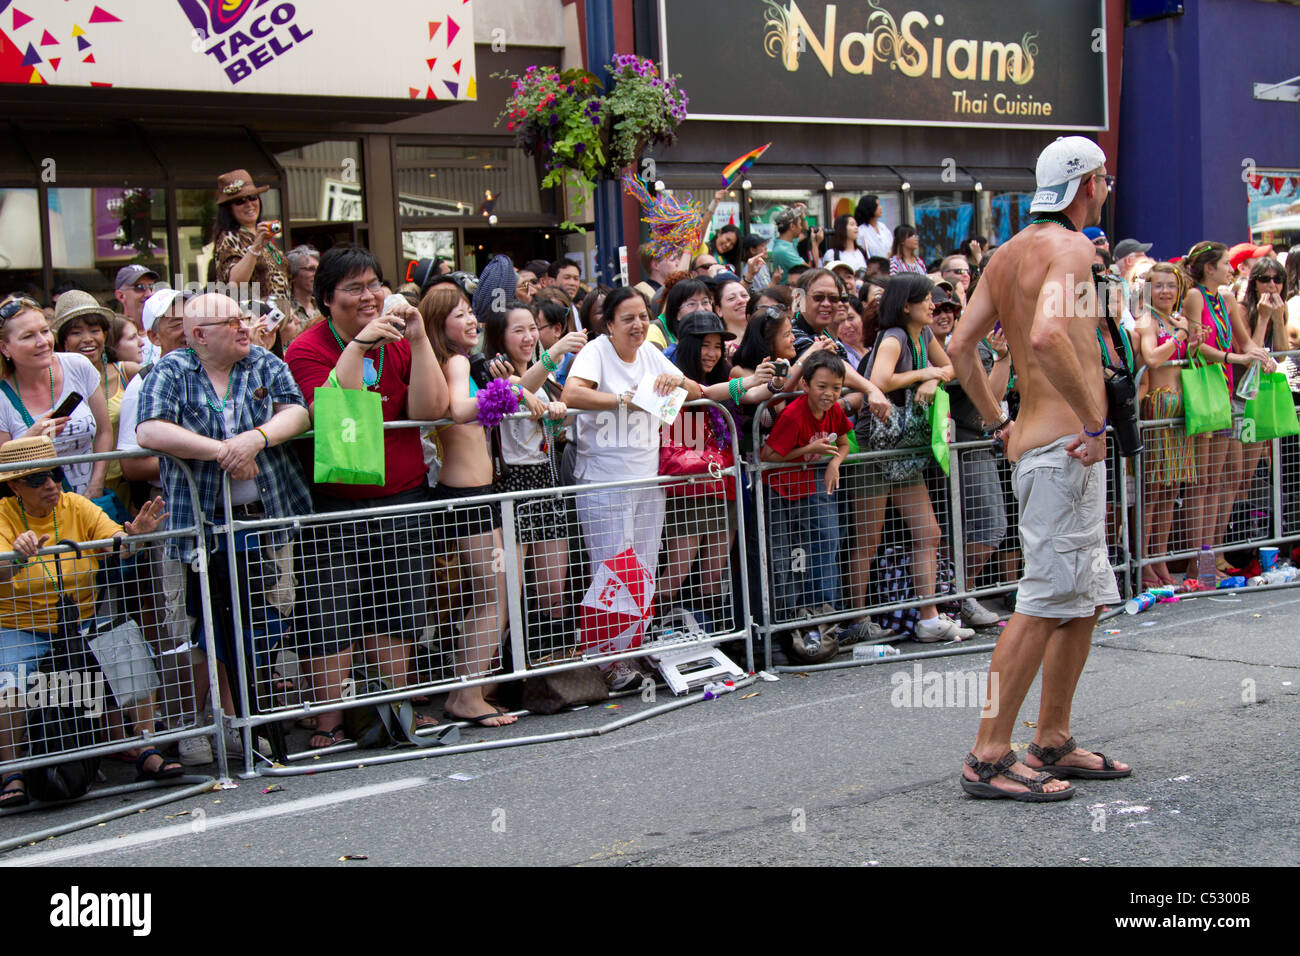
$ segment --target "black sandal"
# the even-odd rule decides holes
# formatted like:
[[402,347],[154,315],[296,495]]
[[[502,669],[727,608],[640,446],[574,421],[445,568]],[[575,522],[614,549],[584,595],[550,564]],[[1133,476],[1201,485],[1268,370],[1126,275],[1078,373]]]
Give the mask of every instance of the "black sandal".
[[[22,771],[4,775],[0,783],[0,810],[25,806],[30,802],[30,798],[26,790],[25,777]],[[22,784],[22,789],[9,789],[15,781]]]
[[1057,765],[1058,761],[1075,750],[1077,746],[1074,738],[1070,737],[1064,744],[1055,748],[1045,748],[1031,742],[1028,748],[1029,754],[1039,759],[1043,765],[1039,770],[1059,779],[1075,778],[1082,779],[1115,779],[1131,776],[1132,768],[1121,770],[1116,767],[1115,762],[1104,754],[1096,753],[1103,760],[1103,769],[1096,769]]
[[[184,767],[177,761],[168,761],[157,748],[150,747],[143,751],[135,762],[137,770],[137,782],[143,781],[168,779],[180,776],[184,773]],[[161,762],[158,769],[151,771],[146,769],[144,765],[152,756],[157,756]]]
[[[995,763],[980,762],[972,752],[965,759],[965,764],[977,774],[979,781],[971,781],[962,776],[961,783],[963,790],[974,797],[986,799],[1010,799],[1023,802],[1050,802],[1068,799],[1074,795],[1075,789],[1072,785],[1057,791],[1044,791],[1044,784],[1054,779],[1050,774],[1040,772],[1031,778],[1008,769],[1016,763],[1014,751],[1009,751],[1006,755]],[[1013,791],[993,786],[988,781],[1000,775],[1029,787],[1028,791]]]
[[[345,735],[344,726],[341,722],[329,731],[318,730],[314,731],[309,739],[308,748],[312,750],[323,749],[340,744],[353,742]],[[330,743],[313,747],[310,741],[318,737],[329,738]]]

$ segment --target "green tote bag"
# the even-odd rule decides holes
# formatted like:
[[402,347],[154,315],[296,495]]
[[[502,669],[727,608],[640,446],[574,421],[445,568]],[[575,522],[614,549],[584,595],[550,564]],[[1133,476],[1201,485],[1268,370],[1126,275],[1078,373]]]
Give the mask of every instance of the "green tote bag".
[[950,413],[950,397],[941,384],[936,391],[930,406],[931,446],[935,459],[946,476],[950,473],[950,452],[948,440],[948,424]]
[[1185,431],[1190,436],[1232,428],[1232,413],[1227,382],[1223,368],[1217,364],[1205,364],[1197,351],[1192,356],[1190,366],[1180,373],[1184,401]]
[[1243,416],[1242,441],[1247,443],[1269,441],[1277,438],[1300,434],[1300,424],[1286,374],[1276,372],[1261,374],[1258,393],[1254,399],[1246,401]]
[[314,481],[320,483],[383,485],[385,480],[385,451],[381,395],[368,390],[347,389],[339,386],[336,373],[332,371],[325,385],[316,389],[314,396]]

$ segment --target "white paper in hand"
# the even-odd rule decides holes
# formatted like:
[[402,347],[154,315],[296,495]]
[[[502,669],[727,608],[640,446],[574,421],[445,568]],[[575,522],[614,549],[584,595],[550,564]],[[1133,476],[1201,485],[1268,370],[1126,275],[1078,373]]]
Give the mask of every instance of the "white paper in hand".
[[638,387],[632,399],[632,404],[659,418],[663,424],[671,424],[676,418],[687,396],[685,388],[678,387],[665,396],[657,394],[655,387],[656,375],[648,374]]

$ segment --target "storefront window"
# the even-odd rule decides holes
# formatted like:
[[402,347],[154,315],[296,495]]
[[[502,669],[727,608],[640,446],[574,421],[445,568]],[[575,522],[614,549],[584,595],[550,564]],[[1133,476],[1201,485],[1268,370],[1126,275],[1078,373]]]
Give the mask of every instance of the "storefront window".
[[0,189],[0,297],[13,292],[21,292],[40,301],[45,298],[42,288],[42,261],[37,189]]
[[1260,172],[1247,179],[1248,222],[1253,242],[1273,244],[1276,250],[1285,250],[1300,237],[1300,170],[1270,170]]
[[750,194],[750,231],[771,241],[778,237],[772,219],[778,211],[797,202],[802,202],[808,207],[807,220],[810,228],[815,228],[820,222],[822,207],[821,197],[808,190],[790,189],[753,189]]
[[1029,210],[1033,195],[1030,191],[994,194],[991,201],[991,223],[989,236],[991,244],[995,246],[1005,242],[1030,223],[1031,215]]
[[[402,261],[407,263],[423,258],[442,258],[454,263],[456,259],[455,254],[456,235],[454,230],[403,230],[402,235]],[[408,281],[404,275],[403,281]]]
[[276,158],[284,170],[289,220],[294,221],[351,222],[365,220],[362,161],[359,141],[332,139],[276,153]]
[[920,238],[919,256],[928,265],[945,256],[951,251],[960,247],[964,239],[975,234],[975,206],[971,194],[956,191],[940,193],[917,193],[914,197],[914,223]]
[[91,292],[107,303],[112,300],[115,275],[120,268],[132,262],[146,265],[165,278],[168,274],[166,242],[167,194],[165,189],[134,188],[118,189],[84,188],[51,188],[48,193],[48,208],[54,288],[58,290],[66,284]]
[[534,161],[518,149],[477,147],[399,146],[396,151],[399,216],[408,219],[442,216],[539,215],[550,212],[551,193],[540,190]]

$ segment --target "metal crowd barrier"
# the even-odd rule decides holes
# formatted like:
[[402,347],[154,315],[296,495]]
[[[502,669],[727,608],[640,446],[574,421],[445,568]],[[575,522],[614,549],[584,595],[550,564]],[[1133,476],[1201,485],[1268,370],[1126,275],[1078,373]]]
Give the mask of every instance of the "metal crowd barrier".
[[[208,656],[206,679],[191,667],[184,566],[164,556],[166,540],[180,537],[195,543],[201,611],[210,630],[207,576],[201,572],[206,552],[198,525],[131,537],[123,548],[112,538],[73,542],[62,533],[25,563],[27,575],[42,574],[44,589],[0,587],[0,628],[4,628],[8,669],[0,677],[0,774],[36,770],[89,758],[109,758],[134,749],[160,747],[193,738],[216,738],[218,765],[224,767],[225,746],[215,658]],[[179,778],[91,788],[81,800],[119,795],[160,786],[186,785],[186,789],[146,803],[154,805],[212,786],[214,777],[185,774]],[[149,456],[148,452],[78,455],[30,462],[33,468],[50,468],[75,463]],[[177,461],[197,513],[198,490],[187,464]],[[5,818],[40,806],[34,795],[32,804],[3,812]],[[105,818],[136,810],[143,804],[111,811]],[[0,555],[7,565],[17,556],[11,551]],[[196,685],[208,684],[208,693],[196,696]]]
[[[737,519],[737,504],[716,496],[722,482],[741,483],[741,468],[736,465],[712,474],[602,482],[276,519],[236,520],[228,505],[219,533],[229,563],[233,608],[266,605],[271,594],[295,608],[283,647],[293,650],[300,666],[297,699],[286,698],[272,687],[273,629],[257,613],[233,615],[239,684],[255,688],[232,723],[243,734],[243,774],[283,775],[374,763],[374,756],[350,743],[278,755],[284,759],[256,761],[258,728],[384,703],[537,677],[675,651],[739,641],[746,669],[752,672],[745,531]],[[396,594],[364,589],[373,654],[387,687],[358,680],[356,657],[323,680],[324,692],[306,675],[338,651],[330,613],[307,613],[304,602],[336,599],[309,579],[323,570],[365,578],[352,551],[385,565],[381,580],[405,581]],[[502,738],[478,744],[400,751],[395,760],[587,735],[587,730],[568,734]],[[723,412],[735,461],[740,459],[734,423],[723,406],[700,400],[685,409],[712,407]],[[545,555],[547,588],[532,587],[540,552]],[[401,422],[388,427],[431,429],[449,422]],[[593,527],[623,525],[593,546]],[[535,563],[520,570],[525,537]],[[391,550],[398,541],[408,548],[402,557]],[[319,759],[354,753],[326,764]]]
[[[1300,439],[1294,436],[1263,442],[1241,441],[1243,414],[1234,411],[1233,435],[1203,435],[1187,438],[1183,418],[1139,419],[1144,448],[1137,467],[1144,480],[1137,482],[1133,537],[1135,587],[1140,590],[1141,570],[1153,564],[1194,564],[1202,544],[1210,544],[1217,552],[1300,543]],[[1170,469],[1169,464],[1184,462],[1195,469],[1195,478],[1188,480],[1189,469]],[[1300,351],[1272,352],[1276,359],[1300,358]],[[1165,367],[1186,367],[1186,360],[1170,361]],[[1202,540],[1207,526],[1214,540]]]
[[[843,598],[829,607],[783,607],[776,575],[795,562],[786,556],[802,545],[772,513],[775,492],[761,493],[770,475],[806,475],[817,481],[825,462],[780,464],[760,461],[760,452],[767,429],[755,429],[750,463],[759,533],[757,543],[761,580],[775,586],[762,589],[759,635],[767,670],[803,671],[872,664],[875,659],[828,662],[823,664],[773,667],[771,653],[776,635],[829,623],[846,625],[870,616],[898,632],[912,612],[931,604],[958,606],[965,598],[992,598],[1016,589],[1022,571],[1017,528],[1018,506],[1010,485],[1011,467],[992,440],[950,441],[950,471],[946,477],[933,460],[930,446],[850,454],[841,469],[839,498],[840,540],[833,563],[831,591]],[[1112,435],[1108,437],[1109,556],[1125,596],[1134,562],[1129,542],[1128,491],[1123,480],[1124,468]],[[922,498],[885,479],[879,468],[885,461],[927,460],[918,477],[935,524],[925,536],[933,543],[917,552],[903,510]],[[935,566],[936,592],[923,598],[915,594],[912,571],[915,557],[923,553]],[[978,652],[991,646],[977,640],[883,659],[893,661]],[[771,405],[801,393],[784,393],[765,400],[754,414],[757,421]],[[902,507],[893,493],[904,489]]]
[[[1009,465],[989,440],[952,442],[949,476],[929,461],[920,480],[936,525],[922,536],[934,551],[936,594],[901,598],[893,587],[909,576],[913,550],[904,511],[922,497],[884,498],[878,470],[883,461],[929,455],[929,448],[861,452],[846,459],[834,508],[814,518],[835,523],[834,546],[767,486],[773,476],[818,479],[822,463],[772,464],[758,459],[765,430],[755,427],[751,460],[742,458],[735,420],[719,405],[723,410],[735,464],[714,474],[585,484],[278,519],[236,520],[228,507],[215,528],[160,532],[133,540],[152,547],[137,552],[121,577],[124,613],[115,613],[104,597],[110,574],[101,562],[92,587],[83,580],[72,588],[82,624],[132,619],[142,638],[115,656],[116,687],[104,671],[105,710],[90,736],[56,740],[38,757],[18,752],[0,762],[3,773],[200,737],[212,737],[218,773],[228,775],[228,729],[241,738],[243,775],[290,774],[600,734],[699,699],[687,696],[596,728],[537,734],[502,734],[487,742],[378,754],[347,744],[289,754],[276,733],[285,721],[631,660],[671,650],[730,644],[748,671],[772,667],[772,641],[793,629],[994,596],[1015,589],[1021,570]],[[399,567],[413,581],[408,598],[363,589],[377,637],[396,629],[402,639],[386,643],[387,690],[338,681],[318,694],[302,662],[326,655],[307,651],[329,637],[330,613],[303,614],[312,585],[303,568],[347,564],[352,549]],[[1108,542],[1122,595],[1141,590],[1142,569],[1154,563],[1194,559],[1200,544],[1188,538],[1187,521],[1210,491],[1201,480],[1163,484],[1147,473],[1155,442],[1130,465],[1119,457],[1110,438]],[[1300,438],[1273,440],[1246,474],[1213,507],[1227,510],[1220,549],[1300,543]],[[237,712],[228,715],[221,703],[216,655],[207,654],[209,718],[200,716],[184,657],[192,629],[177,585],[179,566],[161,557],[164,538],[192,539],[203,632],[225,620],[233,633],[231,680]],[[636,561],[587,553],[593,501],[607,523],[622,519],[628,535],[648,539]],[[885,658],[893,661],[979,652],[992,645],[978,641]],[[1207,460],[1218,469],[1243,459],[1243,446],[1205,441]],[[4,627],[39,632],[50,623],[32,608],[15,610]],[[812,557],[830,582],[812,601],[799,596]],[[226,562],[232,593],[213,594],[208,571],[212,560]],[[1171,527],[1164,546],[1148,550],[1145,532],[1152,518]],[[1144,440],[1182,426],[1182,419],[1140,421]],[[37,467],[147,454],[74,456],[34,463]],[[282,686],[303,644],[294,692]],[[385,427],[429,429],[449,422],[399,422]],[[75,550],[57,542],[42,550],[36,560]],[[648,506],[652,527],[622,515]],[[722,478],[735,482],[735,500],[717,496]],[[180,461],[197,512],[199,493],[188,467]],[[855,666],[871,661],[841,660],[802,670]],[[143,710],[161,709],[166,728],[148,722]],[[647,578],[665,590],[648,601],[643,590]],[[791,392],[758,405],[756,420],[776,401],[794,397]],[[1227,527],[1242,493],[1249,499]],[[752,638],[760,640],[762,659],[756,663]],[[801,569],[794,569],[795,549],[803,549]],[[519,568],[526,543],[532,564]],[[82,542],[82,552],[107,543]]]

